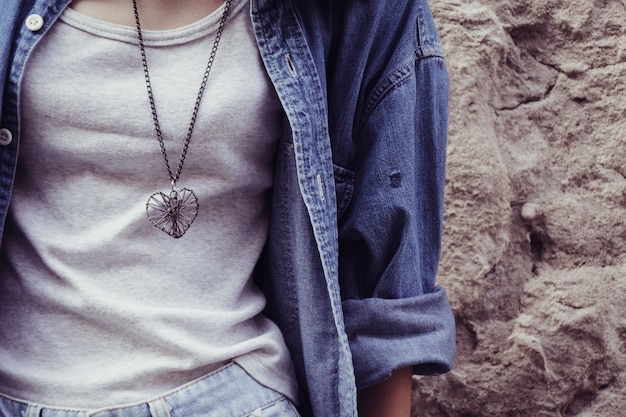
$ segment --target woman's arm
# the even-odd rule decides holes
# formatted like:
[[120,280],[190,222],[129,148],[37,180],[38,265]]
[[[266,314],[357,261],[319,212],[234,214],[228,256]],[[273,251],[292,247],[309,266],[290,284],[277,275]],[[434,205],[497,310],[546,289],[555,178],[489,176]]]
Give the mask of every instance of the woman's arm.
[[391,377],[379,384],[360,390],[358,394],[358,413],[359,417],[409,417],[411,410],[411,387],[412,375],[411,368],[407,367],[399,370],[394,371]]

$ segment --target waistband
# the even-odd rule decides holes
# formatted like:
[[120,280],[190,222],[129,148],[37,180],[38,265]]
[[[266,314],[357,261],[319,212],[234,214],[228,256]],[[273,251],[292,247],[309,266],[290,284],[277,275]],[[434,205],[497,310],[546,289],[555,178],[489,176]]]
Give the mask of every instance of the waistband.
[[230,363],[205,376],[156,397],[137,403],[98,409],[64,409],[12,398],[0,394],[0,417],[160,417],[183,416],[187,417],[202,416],[241,416],[253,414],[282,401],[289,403],[283,395],[260,384],[236,363]]

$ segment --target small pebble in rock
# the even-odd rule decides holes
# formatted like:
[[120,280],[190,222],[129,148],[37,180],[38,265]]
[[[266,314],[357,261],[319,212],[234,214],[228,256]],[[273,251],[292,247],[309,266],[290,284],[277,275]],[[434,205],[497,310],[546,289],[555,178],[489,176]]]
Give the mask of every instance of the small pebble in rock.
[[521,217],[525,220],[530,221],[536,219],[540,213],[540,210],[538,205],[533,203],[526,203],[522,206],[521,211]]

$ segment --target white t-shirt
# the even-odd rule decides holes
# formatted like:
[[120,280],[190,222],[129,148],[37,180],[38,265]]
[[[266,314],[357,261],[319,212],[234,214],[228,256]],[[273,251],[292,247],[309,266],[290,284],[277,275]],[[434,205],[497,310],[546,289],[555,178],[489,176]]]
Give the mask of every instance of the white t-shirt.
[[[152,225],[146,217],[146,201],[156,191],[170,192],[170,182],[154,131],[135,29],[92,19],[68,8],[33,51],[21,85],[21,131],[20,158],[0,260],[0,393],[49,405],[89,408],[123,404],[149,398],[201,376],[228,361],[235,360],[257,380],[295,400],[297,390],[289,356],[279,329],[261,314],[265,304],[264,294],[251,282],[251,275],[266,239],[274,159],[281,128],[282,109],[260,60],[245,0],[234,0],[204,95],[178,187],[191,188],[199,199],[199,214],[183,238],[174,239]],[[175,171],[195,100],[222,13],[221,9],[194,24],[172,30],[143,32],[155,100],[170,164]]]

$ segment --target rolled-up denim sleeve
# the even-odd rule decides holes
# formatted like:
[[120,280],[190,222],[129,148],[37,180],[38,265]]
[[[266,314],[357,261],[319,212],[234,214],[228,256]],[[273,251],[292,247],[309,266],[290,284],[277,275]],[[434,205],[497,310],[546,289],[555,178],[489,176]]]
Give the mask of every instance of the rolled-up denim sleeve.
[[454,354],[454,319],[449,309],[444,290],[437,287],[433,292],[419,296],[392,300],[376,298],[357,300],[348,300],[344,302],[345,317],[349,335],[358,387],[362,388],[373,385],[389,377],[393,370],[410,366],[415,374],[434,375],[449,371]]
[[357,384],[361,388],[375,384],[389,377],[393,370],[410,366],[418,374],[438,374],[449,370],[455,354],[455,331],[454,318],[444,290],[435,284],[441,249],[448,110],[448,76],[442,55],[436,48],[395,69],[373,90],[358,139],[353,196],[348,208],[340,220],[340,274],[345,322],[352,352]]

